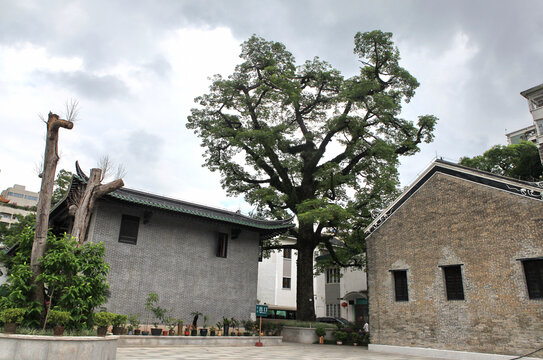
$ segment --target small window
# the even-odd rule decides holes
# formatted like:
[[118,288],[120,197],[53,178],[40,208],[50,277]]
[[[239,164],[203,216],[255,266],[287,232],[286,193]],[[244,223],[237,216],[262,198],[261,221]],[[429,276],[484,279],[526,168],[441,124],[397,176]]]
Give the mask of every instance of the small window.
[[452,266],[444,266],[443,268],[446,288],[447,300],[464,300],[463,283],[462,278],[461,265],[454,265]]
[[408,291],[407,272],[406,270],[399,270],[397,271],[392,271],[394,277],[395,297],[395,301],[409,301]]
[[328,268],[326,272],[326,283],[328,284],[332,284],[339,283],[340,277],[340,275],[339,268]]
[[132,216],[126,215],[122,215],[120,232],[118,241],[123,243],[134,244],[134,246],[137,242],[137,239],[139,227],[139,217]]
[[532,259],[522,261],[524,269],[526,280],[529,298],[532,299],[543,299],[543,259]]
[[291,259],[292,257],[292,249],[286,248],[284,248],[283,251],[283,258],[286,258]]
[[290,289],[291,287],[291,278],[287,277],[283,277],[282,285],[283,289]]
[[217,253],[217,257],[227,258],[228,237],[228,234],[224,233],[219,233],[218,236]]

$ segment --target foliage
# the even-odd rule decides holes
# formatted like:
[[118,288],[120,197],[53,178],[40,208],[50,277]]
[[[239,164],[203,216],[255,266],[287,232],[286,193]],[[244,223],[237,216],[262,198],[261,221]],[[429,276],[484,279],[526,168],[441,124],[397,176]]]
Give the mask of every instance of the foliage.
[[5,323],[10,323],[21,324],[23,321],[26,312],[26,308],[6,308],[8,309],[4,309],[0,315],[0,319]]
[[[81,328],[91,326],[91,314],[95,308],[105,303],[108,289],[107,276],[109,265],[104,262],[105,246],[101,243],[89,243],[77,248],[77,243],[66,236],[58,238],[48,233],[48,248],[42,260],[42,273],[37,279],[45,283],[51,305],[70,310],[71,322],[67,325],[72,328]],[[18,246],[15,256],[10,259],[10,266],[8,282],[8,295],[0,299],[0,307],[26,307],[27,311],[23,325],[32,327],[40,325],[37,318],[41,312],[41,306],[32,300],[33,289],[32,272],[30,268],[30,256],[34,234],[32,227],[26,226],[16,238]]]
[[125,326],[129,316],[120,314],[115,314],[115,316],[112,322],[112,325],[115,327],[123,327]]
[[72,319],[69,311],[65,311],[53,309],[51,309],[48,313],[47,317],[47,321],[53,325],[56,326],[64,326],[68,324]]
[[[32,232],[32,236],[33,234],[32,230],[35,225],[35,214],[31,214],[24,216],[16,213],[17,222],[12,224],[9,228],[2,223],[0,229],[0,242],[8,249],[15,245],[20,241],[20,237],[23,232],[27,233]],[[0,250],[0,259],[9,269],[11,262],[11,257],[6,255]],[[32,245],[30,242],[30,249]]]
[[348,334],[349,340],[352,343],[359,343],[361,339],[361,336],[356,332],[352,332]]
[[146,300],[145,307],[146,311],[151,311],[155,316],[155,320],[153,323],[156,329],[158,327],[159,321],[164,323],[166,312],[167,314],[167,310],[157,305],[158,301],[159,301],[158,294],[154,293],[149,293]]
[[533,143],[528,141],[522,141],[518,144],[506,145],[496,145],[483,153],[483,155],[476,156],[472,158],[464,157],[460,159],[460,164],[466,166],[486,171],[505,176],[528,181],[540,181],[543,176],[543,167],[537,146]]
[[203,327],[206,328],[207,328],[207,324],[209,320],[209,316],[208,315],[204,315]]
[[[355,51],[363,65],[359,75],[347,79],[329,64],[315,57],[296,67],[294,58],[284,45],[254,36],[242,44],[241,57],[243,61],[227,79],[216,74],[208,93],[195,99],[199,107],[191,110],[187,125],[201,138],[201,144],[205,149],[205,166],[222,174],[221,184],[230,195],[244,195],[246,200],[256,207],[256,217],[271,216],[275,218],[297,217],[298,229],[292,231],[298,241],[291,247],[299,250],[298,259],[299,276],[297,293],[299,318],[309,320],[314,317],[312,282],[313,250],[318,246],[328,249],[333,261],[343,266],[364,266],[364,258],[359,255],[365,251],[363,228],[372,220],[371,211],[383,208],[396,195],[398,156],[416,154],[420,142],[430,142],[437,118],[430,115],[420,116],[417,124],[399,117],[403,103],[410,100],[419,84],[406,70],[399,66],[399,52],[393,45],[391,33],[373,31],[355,35]],[[263,244],[265,249],[278,249],[282,244],[268,241]],[[332,246],[332,239],[340,240],[341,246]]]
[[223,326],[224,326],[224,322],[220,322],[220,321],[216,323],[216,326],[219,331],[222,330]]
[[128,326],[129,330],[131,330],[138,329],[140,324],[141,324],[140,317],[139,315],[130,314],[128,317],[129,327]]
[[96,312],[98,313],[94,313],[94,324],[99,327],[107,327],[113,324],[113,322],[117,316],[118,315],[110,312]]
[[343,331],[335,331],[333,334],[336,341],[345,341],[347,338],[347,332]]
[[325,336],[326,332],[326,331],[325,327],[321,326],[318,326],[315,330],[316,335],[320,337],[321,336]]
[[51,204],[53,205],[62,200],[67,193],[69,189],[73,175],[71,172],[61,169],[57,175],[54,184],[54,188],[51,200]]

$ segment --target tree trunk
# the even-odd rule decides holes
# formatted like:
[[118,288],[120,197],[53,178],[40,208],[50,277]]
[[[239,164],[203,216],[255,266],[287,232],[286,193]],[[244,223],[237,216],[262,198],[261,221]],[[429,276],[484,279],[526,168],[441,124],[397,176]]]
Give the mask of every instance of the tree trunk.
[[313,238],[313,224],[304,224],[300,223],[299,232],[297,241],[298,247],[297,272],[297,295],[296,299],[297,309],[297,320],[306,321],[314,321],[315,319],[314,291],[313,282],[313,254],[316,244]]
[[42,180],[37,207],[35,235],[32,248],[31,259],[31,269],[33,273],[33,280],[36,286],[34,292],[34,300],[43,306],[44,304],[44,285],[40,282],[36,282],[36,278],[41,272],[41,263],[40,259],[45,253],[47,242],[48,223],[56,169],[59,158],[58,153],[58,132],[59,128],[73,129],[73,122],[60,119],[58,115],[49,113],[48,117],[46,143],[45,147],[43,171],[41,175]]
[[86,239],[87,231],[95,201],[102,196],[119,188],[125,185],[121,178],[106,184],[100,184],[102,174],[102,170],[94,167],[91,171],[88,181],[83,194],[80,198],[75,211],[74,221],[72,227],[71,236],[77,240],[80,246],[83,244]]

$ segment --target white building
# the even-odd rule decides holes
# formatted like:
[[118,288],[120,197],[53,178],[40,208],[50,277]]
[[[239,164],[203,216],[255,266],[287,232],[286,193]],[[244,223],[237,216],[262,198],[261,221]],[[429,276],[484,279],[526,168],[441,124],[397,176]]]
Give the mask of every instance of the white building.
[[[362,322],[368,320],[367,281],[366,272],[359,270],[331,268],[325,273],[314,277],[314,286],[315,312],[317,317],[341,317],[353,322]],[[297,254],[296,250],[283,249],[283,250],[273,252],[269,258],[265,258],[259,263],[257,297],[261,304],[268,304],[270,309],[289,310],[296,310],[296,268]],[[295,240],[293,239],[284,241],[285,244],[294,244]],[[316,251],[315,258],[320,254]]]
[[317,317],[339,317],[344,318],[352,322],[362,323],[368,319],[367,275],[365,271],[354,269],[329,268],[326,272],[316,277],[315,294],[316,294],[315,309]]

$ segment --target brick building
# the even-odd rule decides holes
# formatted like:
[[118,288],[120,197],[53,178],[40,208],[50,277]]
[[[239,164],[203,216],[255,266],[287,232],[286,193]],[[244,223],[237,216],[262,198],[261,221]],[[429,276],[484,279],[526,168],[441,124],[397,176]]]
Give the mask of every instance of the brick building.
[[[515,180],[437,160],[392,204],[367,229],[367,244],[371,346],[373,350],[398,350],[407,353],[416,348],[425,348],[499,354],[524,354],[543,347],[543,193],[538,184]],[[543,357],[543,351],[531,356]],[[464,354],[457,358],[470,358]]]
[[[124,314],[140,314],[146,321],[145,301],[148,293],[154,292],[159,295],[159,306],[169,310],[168,316],[183,318],[187,324],[192,319],[191,312],[199,311],[209,316],[209,325],[214,324],[224,316],[245,320],[254,313],[257,296],[257,276],[260,240],[284,232],[293,225],[290,221],[274,221],[258,220],[236,213],[129,189],[122,188],[98,200],[92,216],[87,239],[93,242],[104,242],[106,249],[106,260],[111,266],[108,278],[111,294],[106,305],[108,311]],[[60,233],[69,229],[71,219],[68,211],[70,195],[52,209],[50,221],[56,233]],[[84,178],[80,175],[74,178],[70,192],[79,186]]]

